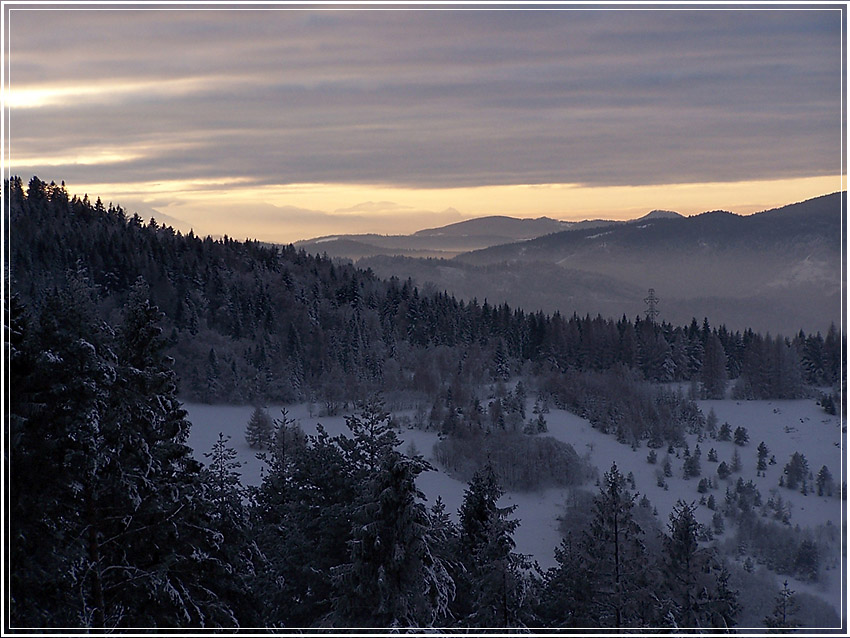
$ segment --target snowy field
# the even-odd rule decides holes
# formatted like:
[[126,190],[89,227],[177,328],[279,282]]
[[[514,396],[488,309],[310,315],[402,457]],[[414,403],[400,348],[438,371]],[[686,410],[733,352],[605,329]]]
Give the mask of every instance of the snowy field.
[[[791,504],[791,524],[806,528],[823,524],[846,525],[846,503],[837,498],[817,497],[815,488],[807,495],[778,486],[779,477],[793,452],[804,454],[815,476],[823,464],[828,466],[838,487],[846,480],[845,439],[840,418],[826,414],[811,400],[777,401],[744,401],[724,400],[698,402],[705,415],[713,408],[718,418],[718,428],[725,420],[733,428],[744,426],[749,434],[749,444],[741,446],[708,438],[699,443],[695,434],[686,436],[691,450],[700,445],[702,477],[712,476],[717,487],[712,491],[719,506],[724,502],[726,485],[733,487],[739,476],[755,483],[766,502],[774,489]],[[571,444],[578,454],[598,468],[600,476],[615,462],[624,476],[633,473],[636,483],[636,492],[647,497],[657,510],[661,526],[665,528],[677,499],[698,503],[701,496],[697,490],[699,478],[683,479],[682,458],[670,454],[673,477],[665,479],[669,489],[657,486],[657,475],[667,454],[666,448],[657,449],[658,461],[654,465],[647,462],[647,447],[632,448],[595,429],[585,420],[565,411],[553,410],[546,415],[550,436]],[[570,488],[552,488],[533,492],[509,492],[502,498],[501,505],[517,505],[514,517],[522,521],[515,534],[518,551],[532,556],[544,570],[554,565],[554,549],[561,540],[558,520],[571,493]],[[221,432],[228,436],[240,460],[243,485],[257,485],[261,479],[261,463],[244,439],[245,427],[253,410],[252,406],[215,406],[187,403],[185,408],[193,425],[189,442],[200,460],[205,461],[203,454],[209,451]],[[467,484],[450,477],[438,469],[420,476],[419,485],[431,504],[440,495],[449,511],[456,515]],[[295,420],[307,434],[316,434],[316,423],[321,423],[330,435],[349,434],[344,417],[310,417],[308,404],[286,405],[289,418]],[[789,583],[797,591],[811,593],[827,600],[841,613],[841,570],[830,570],[818,584],[803,583],[790,578]],[[404,452],[412,447],[430,461],[432,448],[438,439],[436,433],[404,428],[399,434]],[[756,477],[757,447],[763,440],[776,460],[776,465],[769,465],[765,477]],[[742,469],[724,482],[717,477],[716,468],[721,460],[729,464],[736,448],[740,456]],[[696,514],[701,523],[710,524],[713,511],[699,505]],[[281,405],[271,405],[266,408],[273,418],[280,418]],[[718,453],[718,463],[708,462],[707,455],[712,446]],[[583,488],[595,493],[596,488],[591,481]]]

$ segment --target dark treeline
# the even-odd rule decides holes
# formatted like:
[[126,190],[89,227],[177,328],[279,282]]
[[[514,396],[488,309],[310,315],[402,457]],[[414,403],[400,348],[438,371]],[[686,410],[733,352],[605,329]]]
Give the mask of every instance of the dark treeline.
[[66,287],[69,278],[85,278],[95,289],[101,318],[113,318],[126,302],[132,286],[140,276],[149,285],[151,299],[164,313],[165,334],[185,398],[210,402],[323,399],[331,412],[344,402],[376,391],[411,390],[434,395],[455,378],[478,384],[524,372],[604,371],[624,367],[651,381],[692,381],[703,398],[720,397],[732,379],[737,398],[794,398],[806,395],[806,385],[832,386],[838,383],[842,348],[837,330],[833,326],[825,336],[800,333],[789,338],[709,326],[708,320],[678,327],[649,321],[527,313],[505,305],[461,301],[444,293],[424,293],[410,281],[380,280],[370,272],[299,251],[248,240],[199,238],[128,214],[120,207],[69,196],[64,187],[32,178],[26,188],[18,177],[6,183],[12,240],[10,248],[11,285],[34,309],[44,305],[46,291]]

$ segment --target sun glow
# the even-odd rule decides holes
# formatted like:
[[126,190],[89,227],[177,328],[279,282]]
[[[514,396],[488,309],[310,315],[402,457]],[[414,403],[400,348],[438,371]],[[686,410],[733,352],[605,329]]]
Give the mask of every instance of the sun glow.
[[135,97],[176,97],[219,88],[225,83],[232,86],[234,82],[247,82],[248,78],[241,76],[190,76],[178,78],[165,79],[127,80],[117,79],[106,82],[87,84],[53,85],[20,85],[12,83],[5,95],[5,107],[12,109],[30,109],[59,106],[71,103],[82,104],[105,103],[116,103]]
[[230,177],[118,184],[112,183],[69,185],[69,190],[97,194],[131,209],[135,202],[182,222],[184,228],[203,234],[246,236],[272,241],[287,242],[321,235],[370,232],[385,234],[407,233],[463,219],[491,215],[504,215],[525,218],[546,216],[562,220],[635,218],[655,209],[669,209],[688,215],[719,209],[746,215],[844,189],[843,179],[837,175],[795,179],[718,183],[591,187],[574,184],[506,185],[443,189],[420,189],[378,185],[318,184],[259,185],[250,178]]

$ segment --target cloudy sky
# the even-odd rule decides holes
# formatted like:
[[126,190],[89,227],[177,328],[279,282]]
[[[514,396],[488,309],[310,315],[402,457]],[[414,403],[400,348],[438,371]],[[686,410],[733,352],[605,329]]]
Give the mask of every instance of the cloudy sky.
[[7,173],[66,182],[70,193],[89,194],[197,232],[285,241],[340,232],[405,232],[480,215],[629,218],[659,207],[689,214],[720,208],[747,213],[841,189],[842,6],[747,10],[681,10],[554,8],[539,10],[477,10],[370,7],[366,10],[223,7],[213,11],[125,6],[121,9],[65,7],[6,6]]

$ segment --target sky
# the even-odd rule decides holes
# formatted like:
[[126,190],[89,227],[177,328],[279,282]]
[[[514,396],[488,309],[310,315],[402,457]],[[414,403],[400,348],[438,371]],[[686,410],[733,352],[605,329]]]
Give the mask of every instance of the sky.
[[90,195],[195,233],[283,241],[340,233],[404,233],[480,216],[629,219],[659,208],[692,214],[719,208],[745,214],[843,189],[842,162],[842,5],[746,9],[727,4],[717,10],[608,6],[594,8],[563,5],[519,9],[364,5],[364,10],[318,5],[308,7],[227,5],[187,11],[184,5],[56,6],[6,5],[5,13],[6,174],[66,183],[69,193]]

